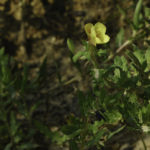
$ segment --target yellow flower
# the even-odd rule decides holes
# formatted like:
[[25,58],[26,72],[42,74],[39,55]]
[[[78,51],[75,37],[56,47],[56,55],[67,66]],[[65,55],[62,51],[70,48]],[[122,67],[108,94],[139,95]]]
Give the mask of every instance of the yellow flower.
[[94,25],[90,23],[86,24],[84,27],[86,33],[88,37],[89,41],[92,45],[96,46],[96,44],[103,44],[107,43],[110,39],[110,38],[106,33],[106,26],[103,24],[99,22]]

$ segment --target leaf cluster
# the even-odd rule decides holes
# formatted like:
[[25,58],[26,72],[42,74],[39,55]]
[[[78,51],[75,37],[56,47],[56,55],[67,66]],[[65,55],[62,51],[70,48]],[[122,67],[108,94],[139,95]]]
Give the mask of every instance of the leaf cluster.
[[82,68],[81,64],[85,63],[88,64],[89,75],[92,82],[91,86],[90,91],[77,91],[78,101],[80,109],[80,116],[71,116],[67,124],[60,130],[69,142],[71,150],[79,149],[83,150],[97,146],[97,149],[101,149],[105,144],[109,140],[116,134],[118,134],[126,128],[140,134],[141,135],[145,132],[149,132],[150,118],[150,49],[148,40],[149,26],[147,21],[150,9],[143,5],[143,1],[139,0],[135,8],[133,19],[131,23],[132,37],[131,35],[126,42],[124,36],[125,31],[122,27],[116,36],[116,47],[118,48],[115,53],[108,44],[103,48],[98,49],[96,46],[92,46],[89,42],[83,40],[83,50],[75,52],[75,46],[72,40],[68,38],[67,42],[71,55],[71,59],[77,68]]
[[[44,76],[44,72],[46,68],[46,59],[43,63],[40,68],[40,69],[35,78],[35,80],[30,81],[28,76],[29,74],[29,68],[28,64],[25,64],[22,70],[15,69],[17,68],[15,60],[13,60],[13,58],[6,55],[4,49],[2,49],[4,48],[0,49],[0,136],[0,149],[7,150],[31,150],[40,148],[44,147],[44,142],[47,141],[46,137],[42,139],[40,143],[38,142],[39,138],[42,134],[40,130],[38,120],[33,118],[34,113],[38,110],[39,106],[40,106],[41,102],[36,102],[33,100],[29,100],[29,94],[32,94],[37,93],[40,84],[43,80]],[[45,127],[42,127],[43,131]],[[49,129],[49,134],[51,133]]]

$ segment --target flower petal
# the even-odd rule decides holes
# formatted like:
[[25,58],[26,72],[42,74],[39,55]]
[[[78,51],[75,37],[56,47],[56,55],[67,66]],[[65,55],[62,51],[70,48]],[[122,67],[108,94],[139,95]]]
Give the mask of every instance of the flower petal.
[[96,34],[97,33],[105,34],[106,32],[106,26],[103,24],[99,22],[97,23],[96,23],[94,27],[95,27]]
[[89,36],[89,42],[94,45],[96,46],[96,34],[94,26],[92,26],[90,35]]
[[89,23],[85,25],[84,28],[87,35],[90,36],[91,30],[91,29],[93,26],[93,24]]
[[111,38],[107,35],[105,35],[104,38],[104,43],[107,43],[110,39]]
[[106,33],[106,26],[103,24],[99,22],[94,25],[91,23],[86,24],[84,27],[84,28],[89,40],[89,44],[90,43],[95,46],[97,45],[95,44],[103,44],[107,43],[110,39],[110,37],[104,33]]
[[96,44],[102,44],[103,42],[101,39],[96,37]]

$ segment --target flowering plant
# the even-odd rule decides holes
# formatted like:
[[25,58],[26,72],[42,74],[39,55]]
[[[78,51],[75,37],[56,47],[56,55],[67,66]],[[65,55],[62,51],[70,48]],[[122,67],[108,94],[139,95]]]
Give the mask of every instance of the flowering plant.
[[[121,29],[116,36],[115,43],[116,50],[111,50],[110,45],[106,45],[100,49],[98,49],[97,45],[109,42],[110,38],[106,33],[106,26],[99,22],[94,25],[90,22],[84,26],[85,31],[88,37],[88,42],[83,40],[83,49],[75,53],[75,47],[72,40],[68,39],[67,43],[71,53],[71,59],[80,71],[81,72],[86,70],[89,74],[85,74],[89,77],[88,87],[89,85],[89,90],[85,91],[77,91],[80,115],[75,117],[74,115],[70,117],[67,125],[63,127],[61,131],[64,135],[62,140],[69,141],[70,149],[73,150],[88,150],[89,148],[98,149],[104,148],[111,149],[106,143],[118,134],[124,131],[133,131],[138,134],[144,144],[143,136],[146,132],[150,132],[150,57],[150,47],[149,45],[150,41],[147,37],[147,32],[150,32],[147,20],[143,17],[141,22],[140,16],[145,16],[149,13],[150,15],[150,9],[142,12],[142,0],[139,0],[136,6],[132,24],[132,36],[124,40],[124,29]],[[116,141],[117,145],[120,142]],[[147,149],[144,143],[145,150]]]
[[85,31],[88,37],[89,41],[89,43],[90,43],[95,46],[97,45],[95,44],[103,44],[107,43],[110,39],[110,38],[106,33],[106,26],[103,24],[99,22],[94,25],[91,23],[86,24],[84,28],[85,28]]

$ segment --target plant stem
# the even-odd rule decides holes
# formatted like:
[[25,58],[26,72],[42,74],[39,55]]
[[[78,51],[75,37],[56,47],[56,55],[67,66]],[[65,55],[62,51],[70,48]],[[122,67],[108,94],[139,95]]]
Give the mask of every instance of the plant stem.
[[116,55],[120,54],[124,49],[126,47],[132,43],[132,40],[128,40],[125,42],[117,49],[115,54],[110,56],[106,61],[107,62],[108,62],[113,59]]
[[141,136],[141,140],[143,144],[144,150],[148,150],[147,149],[145,142],[143,138],[143,136]]
[[98,68],[99,65],[98,64],[96,56],[97,56],[96,51],[96,50],[95,46],[94,46],[90,44],[89,45],[89,50],[90,58],[92,63],[95,68]]
[[108,58],[104,63],[104,64],[112,60],[113,58],[114,60],[114,57],[124,51],[126,47],[133,43],[135,41],[141,38],[141,36],[142,38],[144,34],[145,36],[145,32],[143,30],[139,30],[138,32],[134,34],[131,38],[128,38],[130,39],[126,41],[116,50],[115,54],[112,55],[108,57]]

